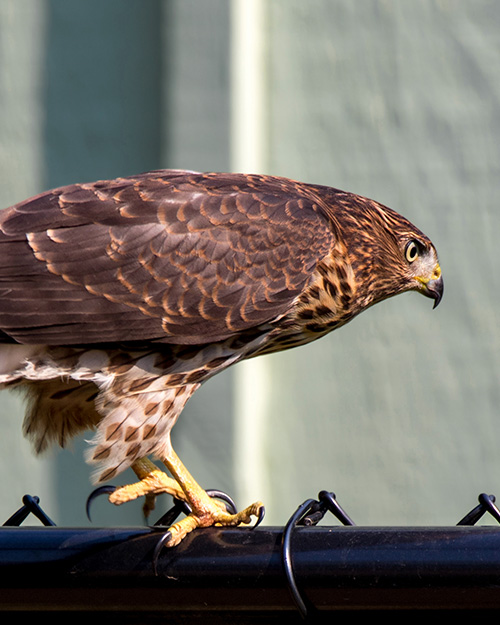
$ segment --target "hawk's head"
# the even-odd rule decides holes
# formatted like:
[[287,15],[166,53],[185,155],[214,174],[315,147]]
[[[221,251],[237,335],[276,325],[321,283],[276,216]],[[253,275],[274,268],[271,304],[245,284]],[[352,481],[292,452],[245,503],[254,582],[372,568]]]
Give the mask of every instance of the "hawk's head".
[[430,239],[406,219],[394,211],[372,200],[346,194],[345,201],[341,201],[341,206],[336,206],[335,216],[339,222],[343,240],[347,246],[350,260],[355,275],[358,305],[361,309],[405,291],[417,291],[434,300],[434,307],[438,306],[443,294],[443,281],[436,251]]
[[436,251],[430,241],[417,238],[412,238],[405,243],[404,248],[404,259],[402,263],[402,272],[409,289],[418,291],[426,296],[434,299],[434,308],[438,305],[441,300],[443,293],[443,281]]

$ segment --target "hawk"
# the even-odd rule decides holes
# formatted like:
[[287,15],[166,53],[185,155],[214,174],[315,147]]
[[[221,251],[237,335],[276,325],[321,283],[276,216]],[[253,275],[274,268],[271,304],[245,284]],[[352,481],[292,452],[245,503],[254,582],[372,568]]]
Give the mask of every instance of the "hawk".
[[[404,217],[375,201],[336,189],[270,176],[161,170],[133,176],[56,188],[3,210],[0,214],[0,387],[24,389],[28,400],[23,430],[39,453],[54,441],[63,446],[72,436],[89,429],[96,431],[86,460],[95,466],[95,482],[106,482],[131,466],[139,482],[117,488],[108,498],[116,505],[144,495],[149,510],[157,494],[167,492],[188,503],[192,513],[171,526],[168,545],[173,546],[195,527],[248,523],[263,510],[260,501],[232,515],[197,484],[171,447],[170,432],[189,397],[209,378],[241,360],[306,344],[347,323],[372,304],[405,291],[417,291],[439,303],[444,289],[436,251],[430,240]],[[162,471],[149,458],[162,460],[171,476]]]

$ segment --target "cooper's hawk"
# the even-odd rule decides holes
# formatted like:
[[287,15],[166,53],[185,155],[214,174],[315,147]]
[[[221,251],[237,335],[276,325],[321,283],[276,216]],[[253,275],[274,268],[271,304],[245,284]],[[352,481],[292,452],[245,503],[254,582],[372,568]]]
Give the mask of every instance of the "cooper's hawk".
[[[168,492],[188,502],[193,513],[170,528],[172,546],[194,527],[247,522],[260,511],[260,502],[233,516],[197,486],[172,449],[169,433],[189,397],[207,379],[240,360],[305,344],[345,324],[369,306],[404,291],[417,291],[439,302],[444,288],[436,252],[429,239],[406,219],[372,200],[331,188],[265,176],[161,170],[127,178],[67,186],[46,192],[3,211],[0,220],[0,384],[25,388],[29,401],[24,428],[38,452],[54,441],[64,445],[67,439],[91,427],[97,431],[87,460],[96,466],[96,480],[106,482],[131,465],[140,482],[117,489],[109,499],[118,504],[144,494],[150,502],[158,492]],[[160,458],[173,476],[168,478],[147,457]]]

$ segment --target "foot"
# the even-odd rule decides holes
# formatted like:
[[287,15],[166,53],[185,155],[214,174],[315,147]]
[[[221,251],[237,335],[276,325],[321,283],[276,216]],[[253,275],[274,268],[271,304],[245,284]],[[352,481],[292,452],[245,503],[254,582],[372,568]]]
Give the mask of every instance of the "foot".
[[169,547],[177,545],[190,532],[199,527],[207,527],[215,525],[224,526],[234,526],[251,523],[253,517],[257,517],[257,524],[261,522],[264,514],[264,507],[261,502],[257,502],[235,514],[229,513],[223,503],[211,498],[197,483],[184,466],[175,452],[172,450],[163,461],[184,494],[183,500],[187,502],[192,511],[188,516],[172,525],[169,529],[170,537],[165,541],[165,545]]
[[170,527],[168,531],[169,537],[163,544],[169,548],[178,545],[185,537],[189,533],[195,529],[200,527],[221,526],[237,526],[243,524],[250,524],[253,516],[257,518],[257,526],[261,521],[264,514],[264,507],[261,502],[257,502],[249,506],[242,511],[235,514],[231,514],[226,511],[221,509],[221,503],[215,500],[211,500],[211,506],[204,505],[199,508],[193,510],[193,512]]
[[109,501],[116,505],[121,505],[144,495],[146,501],[142,508],[146,519],[154,509],[157,495],[165,493],[169,494],[178,500],[186,501],[184,493],[175,480],[169,477],[147,458],[143,458],[135,462],[132,467],[140,481],[134,483],[119,487],[109,494]]
[[198,485],[181,462],[173,450],[164,461],[174,478],[169,477],[147,458],[135,462],[132,467],[138,478],[138,482],[116,488],[106,486],[94,492],[89,498],[88,506],[95,496],[103,492],[107,494],[110,502],[116,505],[120,505],[142,496],[146,497],[143,509],[146,519],[154,508],[157,495],[165,493],[169,494],[178,500],[186,503],[190,512],[186,517],[175,523],[169,528],[164,545],[170,547],[177,545],[190,532],[198,527],[221,526],[234,526],[252,523],[252,517],[256,517],[257,521],[256,526],[262,521],[264,514],[264,506],[260,501],[249,506],[240,512],[230,513],[225,502],[212,497]]

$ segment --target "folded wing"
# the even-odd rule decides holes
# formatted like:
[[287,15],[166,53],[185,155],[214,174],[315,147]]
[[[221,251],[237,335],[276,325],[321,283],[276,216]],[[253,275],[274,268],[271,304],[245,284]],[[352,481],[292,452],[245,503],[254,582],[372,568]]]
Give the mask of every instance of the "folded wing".
[[169,343],[194,344],[217,341],[285,314],[307,283],[318,262],[330,251],[334,241],[332,225],[304,185],[276,178],[227,174],[200,174],[165,170],[128,178],[62,187],[35,197],[3,211],[0,220],[0,327],[6,339],[23,343],[78,344],[157,340]]

